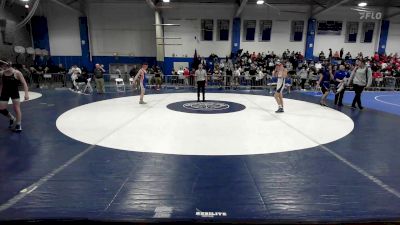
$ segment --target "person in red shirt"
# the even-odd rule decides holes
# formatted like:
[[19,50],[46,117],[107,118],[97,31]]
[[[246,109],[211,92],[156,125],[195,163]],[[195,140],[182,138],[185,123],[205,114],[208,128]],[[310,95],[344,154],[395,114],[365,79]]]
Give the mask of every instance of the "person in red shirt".
[[256,53],[254,51],[253,54],[251,55],[251,59],[253,62],[256,58]]
[[379,61],[379,56],[378,52],[375,52],[374,57],[374,61]]
[[186,67],[185,67],[183,72],[184,78],[184,82],[185,86],[189,86],[189,80],[190,72],[188,68]]

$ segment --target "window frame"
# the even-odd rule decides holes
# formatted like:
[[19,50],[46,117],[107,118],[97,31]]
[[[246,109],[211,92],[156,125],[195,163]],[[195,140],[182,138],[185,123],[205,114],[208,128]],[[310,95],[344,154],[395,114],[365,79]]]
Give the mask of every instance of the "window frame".
[[[243,30],[242,28],[243,34],[243,41],[246,42],[255,42],[256,38],[257,28],[257,20],[253,20],[252,19],[248,20],[243,20]],[[248,27],[247,24],[249,21],[253,21],[255,22],[254,29],[254,39],[252,40],[247,40],[247,31]]]
[[[200,20],[201,26],[201,41],[214,41],[214,25],[215,27],[214,20],[212,19],[202,19]],[[212,31],[211,31],[212,33],[211,40],[206,40],[205,37],[205,31],[206,33],[205,25],[206,21],[212,21]]]

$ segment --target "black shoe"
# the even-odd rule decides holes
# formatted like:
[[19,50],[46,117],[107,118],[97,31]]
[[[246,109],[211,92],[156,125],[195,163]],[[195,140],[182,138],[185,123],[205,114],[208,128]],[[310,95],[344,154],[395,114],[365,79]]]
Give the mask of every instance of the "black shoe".
[[10,119],[9,123],[9,127],[7,128],[12,129],[14,124],[16,121],[15,119]]
[[201,101],[204,102],[205,102],[205,100]]
[[357,107],[352,105],[349,107],[353,110],[357,109],[355,108]]
[[200,102],[200,100],[197,100],[197,102]]
[[341,107],[343,106],[343,104],[339,104],[336,106]]
[[19,124],[17,124],[14,129],[14,132],[18,133],[22,132],[22,126]]
[[365,108],[361,106],[360,107],[359,105],[359,109],[362,110]]
[[275,110],[275,113],[283,113],[284,111],[284,109],[283,108],[279,108],[276,112]]

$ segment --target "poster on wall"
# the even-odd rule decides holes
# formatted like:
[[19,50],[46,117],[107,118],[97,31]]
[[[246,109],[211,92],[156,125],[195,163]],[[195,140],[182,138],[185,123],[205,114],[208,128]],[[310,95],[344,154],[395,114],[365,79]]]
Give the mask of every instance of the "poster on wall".
[[186,67],[190,68],[189,67],[189,63],[187,62],[174,62],[174,70],[177,71],[178,71],[185,68]]

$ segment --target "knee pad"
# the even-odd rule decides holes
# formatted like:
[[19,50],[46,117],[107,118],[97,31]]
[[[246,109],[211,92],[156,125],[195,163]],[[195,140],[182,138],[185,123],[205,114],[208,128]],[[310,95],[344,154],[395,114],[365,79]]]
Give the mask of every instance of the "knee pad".
[[9,111],[6,109],[2,109],[4,110],[0,110],[0,114],[5,115],[3,116],[8,116],[9,115]]

